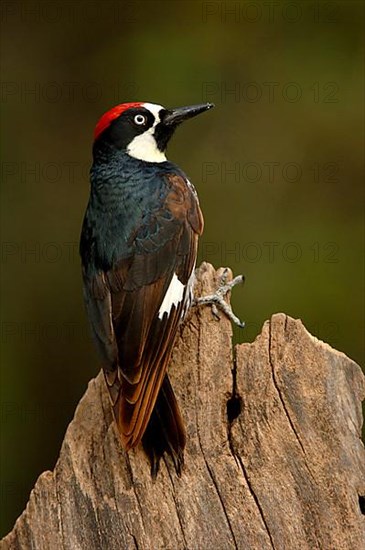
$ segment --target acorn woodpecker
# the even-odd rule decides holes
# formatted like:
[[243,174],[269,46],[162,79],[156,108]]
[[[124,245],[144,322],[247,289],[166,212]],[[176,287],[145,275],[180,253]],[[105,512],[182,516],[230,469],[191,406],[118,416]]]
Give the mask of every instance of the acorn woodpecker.
[[95,128],[90,196],[83,223],[80,246],[85,303],[93,334],[99,352],[116,422],[123,447],[128,451],[142,440],[144,448],[150,459],[152,476],[156,476],[160,459],[165,451],[170,454],[179,473],[182,466],[186,435],[180,411],[166,371],[179,325],[184,318],[193,298],[194,271],[197,254],[198,238],[203,232],[203,218],[195,189],[181,169],[166,159],[165,153],[169,140],[180,123],[212,108],[213,104],[209,103],[173,109],[169,109],[150,103],[136,102],[117,105],[102,116]]

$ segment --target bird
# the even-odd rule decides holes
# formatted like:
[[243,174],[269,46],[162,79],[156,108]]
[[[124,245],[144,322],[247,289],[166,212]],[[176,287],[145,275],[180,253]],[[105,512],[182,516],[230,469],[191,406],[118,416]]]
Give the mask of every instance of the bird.
[[152,478],[156,477],[161,459],[165,452],[171,457],[177,473],[181,475],[186,441],[186,433],[183,420],[167,371],[177,332],[193,301],[194,272],[197,258],[198,240],[203,231],[204,222],[195,188],[183,171],[166,157],[167,146],[177,127],[183,122],[213,108],[213,103],[207,103],[169,109],[157,104],[146,102],[121,103],[102,115],[94,128],[93,161],[90,173],[90,195],[82,226],[80,244],[84,301],[93,337],[101,359],[105,381],[122,446],[127,452],[141,442],[150,461]]

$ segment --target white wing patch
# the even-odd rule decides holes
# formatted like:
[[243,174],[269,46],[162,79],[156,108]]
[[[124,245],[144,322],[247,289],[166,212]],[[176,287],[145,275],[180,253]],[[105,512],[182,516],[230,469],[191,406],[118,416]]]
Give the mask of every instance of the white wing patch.
[[153,134],[155,127],[160,121],[159,112],[164,108],[160,105],[148,103],[144,103],[143,107],[149,110],[155,117],[155,121],[152,127],[142,134],[135,137],[128,146],[127,149],[128,154],[133,157],[148,162],[156,162],[158,163],[166,161],[167,159],[164,153],[158,149],[156,141]]
[[179,302],[181,302],[183,298],[185,286],[181,282],[178,278],[176,274],[174,273],[159,310],[158,315],[159,319],[163,319],[162,318],[165,313],[169,314],[173,305],[177,306]]

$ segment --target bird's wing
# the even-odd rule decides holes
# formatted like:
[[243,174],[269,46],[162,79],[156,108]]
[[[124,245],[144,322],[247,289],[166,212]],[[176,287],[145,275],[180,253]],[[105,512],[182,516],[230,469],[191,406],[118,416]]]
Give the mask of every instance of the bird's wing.
[[197,199],[192,187],[182,176],[170,173],[165,175],[169,188],[163,206],[149,215],[142,227],[137,228],[134,237],[134,255],[120,260],[113,269],[89,278],[84,273],[84,291],[87,308],[95,338],[104,360],[104,371],[122,441],[126,449],[135,446],[142,437],[153,409],[164,377],[179,323],[184,314],[191,290],[192,277],[196,259],[198,238],[203,228],[203,220]]

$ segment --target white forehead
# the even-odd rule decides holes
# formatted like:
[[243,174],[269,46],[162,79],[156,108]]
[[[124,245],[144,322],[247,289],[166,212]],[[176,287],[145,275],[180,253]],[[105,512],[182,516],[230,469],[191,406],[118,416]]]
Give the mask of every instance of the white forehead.
[[159,114],[161,110],[164,110],[164,107],[160,105],[149,103],[143,103],[143,107],[150,111],[152,113],[156,120],[156,122],[159,122],[160,120]]

